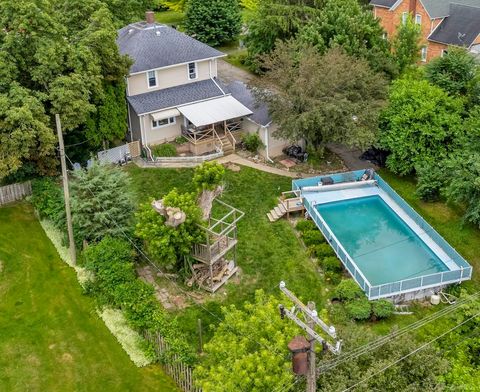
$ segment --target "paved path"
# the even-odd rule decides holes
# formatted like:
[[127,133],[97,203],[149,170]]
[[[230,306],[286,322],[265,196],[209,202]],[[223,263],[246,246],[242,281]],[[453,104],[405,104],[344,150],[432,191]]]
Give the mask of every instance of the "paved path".
[[340,157],[347,167],[351,170],[361,170],[369,168],[378,169],[376,165],[368,161],[361,160],[360,158],[362,151],[358,149],[352,149],[340,144],[334,143],[327,144],[327,148]]
[[232,65],[224,60],[219,59],[218,62],[218,75],[221,81],[227,84],[236,81],[240,81],[248,84],[257,77],[255,75],[245,70]]
[[289,171],[273,167],[261,163],[257,163],[244,158],[236,154],[231,154],[217,159],[217,163],[226,164],[231,163],[249,167],[254,168],[258,170],[270,173],[293,178],[298,178],[307,177],[312,175],[303,174],[295,172],[289,172]]

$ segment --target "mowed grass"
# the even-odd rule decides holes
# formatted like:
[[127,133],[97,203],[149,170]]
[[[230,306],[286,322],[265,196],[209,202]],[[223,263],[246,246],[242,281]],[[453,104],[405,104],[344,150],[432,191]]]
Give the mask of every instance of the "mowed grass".
[[29,204],[23,203],[0,208],[0,391],[172,391],[176,391],[171,380],[166,377],[158,365],[138,369],[130,360],[119,344],[96,314],[93,301],[84,295],[76,279],[74,271],[60,260],[55,249],[44,233]]
[[[232,304],[240,307],[245,300],[252,300],[256,289],[262,289],[268,293],[280,295],[278,285],[281,280],[286,281],[288,287],[305,300],[314,300],[320,310],[325,304],[325,296],[323,279],[298,239],[291,224],[284,219],[271,224],[265,214],[278,203],[277,198],[282,191],[291,190],[291,179],[263,172],[242,166],[240,172],[226,171],[226,189],[221,199],[244,212],[245,216],[238,224],[237,262],[242,271],[223,290],[204,303],[206,310],[198,306],[192,306],[178,314],[183,329],[189,334],[192,344],[196,344],[197,334],[196,326],[198,318],[202,319],[203,325],[216,324],[221,313],[220,306]],[[192,177],[193,169],[141,169],[132,165],[127,169],[132,178],[139,202],[145,201],[150,197],[160,198],[175,186],[182,191],[193,191]]]

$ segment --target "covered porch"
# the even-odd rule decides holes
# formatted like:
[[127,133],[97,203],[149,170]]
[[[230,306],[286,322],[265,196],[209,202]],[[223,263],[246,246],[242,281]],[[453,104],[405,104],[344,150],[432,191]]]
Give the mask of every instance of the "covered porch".
[[181,126],[181,134],[194,146],[195,152],[199,155],[206,152],[205,149],[210,149],[213,142],[215,150],[227,153],[234,149],[238,141],[239,133],[242,129],[242,120],[246,117],[253,113],[246,107],[230,95],[184,106],[178,107],[178,111],[183,115],[184,122]]

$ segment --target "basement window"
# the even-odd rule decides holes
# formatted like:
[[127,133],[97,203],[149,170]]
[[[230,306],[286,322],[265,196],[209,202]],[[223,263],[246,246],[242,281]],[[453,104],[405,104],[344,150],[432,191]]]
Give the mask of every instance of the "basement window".
[[427,47],[425,46],[424,45],[421,49],[421,58],[422,62],[426,62],[427,60]]

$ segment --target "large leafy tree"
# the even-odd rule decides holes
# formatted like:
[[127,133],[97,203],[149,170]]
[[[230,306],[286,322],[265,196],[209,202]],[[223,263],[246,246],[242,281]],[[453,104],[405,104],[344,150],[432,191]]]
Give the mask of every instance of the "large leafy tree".
[[[323,56],[313,46],[304,46],[299,51],[295,43],[279,43],[277,49],[269,56],[264,59],[263,66],[267,71],[264,78],[265,88],[259,92],[260,98],[268,103],[272,118],[278,125],[278,135],[293,140],[305,139],[309,145],[321,153],[328,142],[340,142],[351,146],[368,147],[375,139],[378,113],[383,106],[386,95],[386,81],[381,75],[373,72],[366,61],[348,55],[338,48],[329,50]],[[267,89],[269,85],[276,85],[274,94]]]
[[440,87],[448,93],[452,95],[465,96],[471,103],[476,104],[480,103],[480,65],[476,62],[475,58],[464,49],[452,47],[443,57],[439,57],[433,60],[427,65],[425,74],[427,79],[432,83]]
[[463,138],[464,131],[461,125],[462,121],[463,104],[461,100],[451,97],[439,87],[434,86],[423,80],[418,80],[411,78],[402,78],[394,82],[391,88],[388,105],[382,113],[380,125],[380,145],[391,152],[387,159],[387,167],[396,173],[403,175],[411,173],[416,166],[426,161],[434,161],[438,162],[447,157],[461,145]]
[[[103,101],[105,87],[110,83],[120,82],[128,71],[129,60],[119,54],[115,41],[117,20],[112,15],[105,2],[98,0],[41,0],[32,2],[4,0],[0,12],[0,95],[10,97],[20,94],[30,97],[27,101],[31,109],[34,101],[36,113],[43,112],[35,118],[35,122],[28,125],[28,115],[18,129],[32,128],[30,132],[21,137],[30,139],[25,145],[11,152],[13,156],[0,172],[0,176],[11,174],[20,169],[24,163],[33,161],[41,171],[52,168],[54,149],[54,113],[61,114],[64,131],[68,133],[83,127],[85,123],[96,111],[96,104]],[[0,121],[10,125],[2,128],[2,133],[14,142],[19,138],[14,134],[15,128],[12,124],[12,117],[6,117],[15,107],[17,100],[11,98],[4,102]],[[105,137],[110,140],[118,135],[106,134]],[[123,106],[123,98],[118,104]]]
[[403,72],[410,67],[417,63],[420,58],[420,49],[421,27],[413,21],[409,15],[405,23],[403,23],[398,27],[397,32],[393,40],[394,58],[399,68],[399,72]]
[[241,390],[255,392],[262,392],[282,390],[291,390],[287,387],[293,383],[294,379],[288,354],[287,344],[296,335],[301,333],[294,323],[279,318],[278,307],[279,301],[272,297],[267,296],[261,291],[257,291],[253,303],[246,302],[241,310],[233,305],[222,309],[224,320],[215,328],[213,338],[204,347],[205,354],[200,364],[195,370],[195,377],[199,386],[206,392],[232,392]]
[[106,236],[119,237],[131,232],[133,228],[133,212],[135,208],[128,174],[115,166],[94,163],[92,167],[75,171],[73,181],[71,182],[72,190],[71,204],[72,208],[72,215],[76,240],[80,243],[84,240],[97,242]]
[[197,39],[210,45],[215,46],[232,40],[237,37],[240,32],[241,24],[241,15],[238,0],[188,0],[184,25],[187,33],[193,36]]
[[341,46],[348,54],[366,59],[372,68],[376,71],[383,71],[390,75],[395,75],[397,71],[391,55],[388,41],[383,38],[383,30],[369,8],[360,5],[358,0],[325,0],[317,16],[311,21],[303,26],[299,32],[299,39],[317,47],[321,52],[329,48]]

